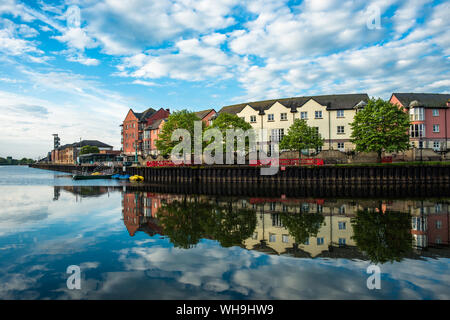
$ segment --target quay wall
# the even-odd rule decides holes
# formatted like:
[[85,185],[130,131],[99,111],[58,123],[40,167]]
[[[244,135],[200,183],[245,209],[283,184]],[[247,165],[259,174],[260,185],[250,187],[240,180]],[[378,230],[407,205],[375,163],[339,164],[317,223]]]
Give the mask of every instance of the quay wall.
[[[319,166],[315,167],[295,166],[288,166],[280,169],[276,175],[266,176],[260,174],[261,168],[250,166],[208,166],[174,167],[126,167],[126,173],[130,175],[142,175],[147,183],[237,183],[260,184],[294,184],[298,183],[323,184],[416,184],[450,185],[450,165],[403,165],[373,166]],[[72,173],[79,167],[72,165],[34,164],[29,167]],[[92,172],[96,166],[86,166],[88,172]]]

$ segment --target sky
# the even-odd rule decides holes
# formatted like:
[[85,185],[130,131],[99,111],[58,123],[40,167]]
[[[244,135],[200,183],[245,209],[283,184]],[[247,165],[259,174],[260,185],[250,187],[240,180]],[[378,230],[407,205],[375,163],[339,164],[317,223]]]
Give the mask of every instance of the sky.
[[62,144],[77,142],[81,139],[102,141],[120,149],[120,125],[129,109],[140,112],[148,108],[168,108],[172,111],[184,109],[196,111],[249,101],[308,95],[348,93],[366,93],[373,97],[389,98],[392,92],[417,92],[450,93],[450,1],[413,0],[409,1],[391,0],[250,0],[246,1],[232,0],[82,0],[46,1],[0,0],[0,157],[33,158],[43,157],[53,148],[53,133],[59,134]]

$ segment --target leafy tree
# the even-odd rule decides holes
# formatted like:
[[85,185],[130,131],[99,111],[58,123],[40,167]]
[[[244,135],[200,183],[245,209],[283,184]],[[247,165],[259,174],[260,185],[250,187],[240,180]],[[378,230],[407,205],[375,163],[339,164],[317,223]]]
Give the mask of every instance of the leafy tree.
[[377,152],[378,158],[378,162],[381,162],[381,156],[383,151],[388,152],[395,152],[407,150],[410,147],[408,131],[410,124],[409,115],[397,106],[381,99],[370,99],[364,109],[356,113],[354,120],[351,124],[352,132],[352,141],[356,146],[356,151],[365,152]]
[[251,237],[254,232],[257,222],[255,212],[247,209],[232,209],[232,203],[229,203],[228,207],[224,207],[214,206],[209,212],[208,218],[204,222],[205,234],[212,237],[213,239],[218,240],[223,247],[239,246],[243,246],[243,241]]
[[324,141],[319,134],[315,128],[308,126],[305,120],[301,119],[296,119],[289,129],[287,133],[283,138],[280,144],[280,149],[284,149],[293,150],[301,152],[302,150],[317,149],[323,146]]
[[[219,129],[222,134],[223,139],[222,144],[223,142],[223,151],[226,152],[226,131],[230,129],[240,129],[244,132],[250,129],[253,129],[251,125],[241,118],[235,115],[226,113],[221,113],[213,122],[211,126],[205,128],[206,131],[210,129]],[[234,150],[237,150],[238,141],[243,142],[239,136],[235,138],[234,146]],[[249,143],[249,137],[245,137],[245,149],[248,151]],[[211,140],[206,144],[211,144],[215,140]]]
[[[171,153],[172,149],[180,142],[176,141],[171,141],[172,133],[177,129],[186,129],[190,133],[191,137],[191,147],[192,153],[194,146],[194,122],[202,120],[194,113],[186,110],[182,110],[173,113],[169,116],[166,122],[165,122],[157,140],[154,142],[157,148],[163,155],[167,155]],[[202,132],[205,126],[202,121]]]
[[208,205],[197,202],[189,202],[185,199],[182,201],[175,201],[169,204],[164,204],[158,211],[158,216],[159,222],[164,229],[164,234],[168,236],[175,247],[178,247],[187,249],[196,245],[201,239],[205,237],[204,225],[203,225],[208,216]]
[[280,217],[283,225],[287,228],[289,232],[294,238],[296,243],[300,244],[304,243],[311,237],[315,237],[324,221],[324,217],[322,214],[312,213],[301,213],[297,214],[287,213],[281,213]]
[[356,215],[352,220],[352,225],[354,233],[352,237],[355,241],[358,248],[367,254],[373,263],[383,263],[387,262],[400,261],[412,251],[411,218],[409,213],[393,211],[380,212],[371,212],[367,209],[358,211]]
[[80,154],[81,155],[95,153],[99,153],[100,151],[98,147],[96,146],[92,146],[89,145],[81,147]]

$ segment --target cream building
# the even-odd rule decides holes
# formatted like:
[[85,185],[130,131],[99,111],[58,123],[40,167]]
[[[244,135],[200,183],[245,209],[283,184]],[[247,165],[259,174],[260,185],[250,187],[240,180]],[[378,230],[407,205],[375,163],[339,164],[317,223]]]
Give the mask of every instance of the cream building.
[[254,129],[267,129],[272,141],[280,140],[288,131],[295,119],[304,119],[309,126],[317,128],[318,132],[324,140],[324,145],[321,150],[327,150],[331,149],[343,151],[349,151],[354,149],[354,145],[350,142],[351,136],[351,129],[350,124],[353,120],[354,116],[359,109],[364,107],[369,98],[367,94],[345,94],[341,95],[313,96],[253,102],[230,106],[223,107],[220,112],[235,114],[251,124]]

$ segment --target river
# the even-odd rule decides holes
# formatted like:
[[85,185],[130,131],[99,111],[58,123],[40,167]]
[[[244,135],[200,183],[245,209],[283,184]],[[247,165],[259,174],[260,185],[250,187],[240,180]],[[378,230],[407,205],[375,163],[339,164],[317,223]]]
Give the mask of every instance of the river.
[[[0,166],[0,299],[450,299],[449,264],[450,260],[449,233],[450,197],[398,198],[393,195],[386,199],[365,197],[341,198],[288,197],[284,195],[262,196],[255,192],[234,196],[218,191],[209,194],[161,193],[157,188],[109,180],[73,181],[68,174],[19,166]],[[69,266],[80,267],[80,288],[70,289],[66,280],[72,275],[66,271]]]

